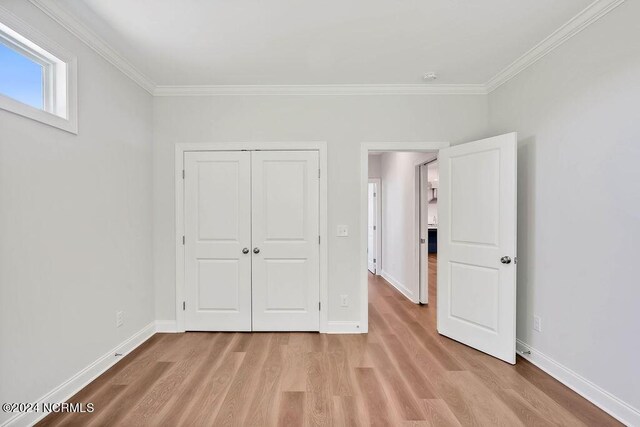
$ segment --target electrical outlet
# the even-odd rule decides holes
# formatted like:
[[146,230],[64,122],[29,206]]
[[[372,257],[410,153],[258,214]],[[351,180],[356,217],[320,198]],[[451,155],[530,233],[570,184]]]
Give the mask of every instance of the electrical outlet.
[[344,295],[344,294],[340,296],[341,298],[341,307],[348,307],[348,295]]
[[541,332],[542,327],[541,324],[542,322],[540,317],[535,315],[533,317],[533,329],[538,332]]
[[116,327],[121,327],[124,323],[124,315],[123,311],[117,311],[116,314]]

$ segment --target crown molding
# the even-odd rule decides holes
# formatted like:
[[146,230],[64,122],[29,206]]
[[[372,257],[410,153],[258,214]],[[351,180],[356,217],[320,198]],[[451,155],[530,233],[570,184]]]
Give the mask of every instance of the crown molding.
[[485,85],[487,93],[490,93],[535,63],[543,57],[589,26],[624,2],[626,0],[596,0],[554,32],[532,48],[490,79]]
[[253,95],[257,96],[264,95],[487,95],[485,84],[442,84],[438,85],[422,84],[371,84],[367,85],[345,84],[343,85],[217,85],[157,86],[154,92],[154,96],[222,96]]
[[104,58],[141,87],[152,95],[156,86],[154,82],[135,67],[115,50],[105,41],[66,11],[54,0],[28,0],[33,4]]

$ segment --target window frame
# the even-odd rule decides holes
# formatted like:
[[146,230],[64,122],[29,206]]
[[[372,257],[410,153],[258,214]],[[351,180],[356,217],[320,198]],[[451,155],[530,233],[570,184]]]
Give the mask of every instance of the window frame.
[[4,9],[0,7],[0,42],[43,67],[43,108],[41,109],[26,104],[0,93],[0,109],[29,118],[74,134],[78,134],[77,107],[77,58],[69,53],[40,33]]

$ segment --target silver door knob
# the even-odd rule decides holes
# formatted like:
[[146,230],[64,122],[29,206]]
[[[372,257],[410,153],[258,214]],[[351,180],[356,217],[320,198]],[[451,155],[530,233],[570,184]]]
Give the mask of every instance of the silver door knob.
[[502,258],[501,256],[500,262],[504,264],[510,264],[512,260],[511,259],[509,256],[503,256]]
[[254,255],[255,254],[258,254],[260,251],[261,250],[257,247],[256,246],[253,250]]
[[247,249],[246,247],[242,249],[242,253],[244,254],[248,254],[250,252],[248,248]]

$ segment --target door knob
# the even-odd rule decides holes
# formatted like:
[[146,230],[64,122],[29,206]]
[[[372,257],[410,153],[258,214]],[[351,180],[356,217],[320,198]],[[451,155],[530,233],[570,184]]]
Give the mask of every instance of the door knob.
[[249,249],[245,247],[245,248],[242,249],[242,253],[244,254],[248,254],[249,253]]
[[253,250],[254,255],[255,254],[258,254],[260,251],[261,250],[257,247],[256,246]]
[[511,258],[508,256],[503,256],[502,258],[501,256],[500,262],[504,264],[510,264],[511,262]]

